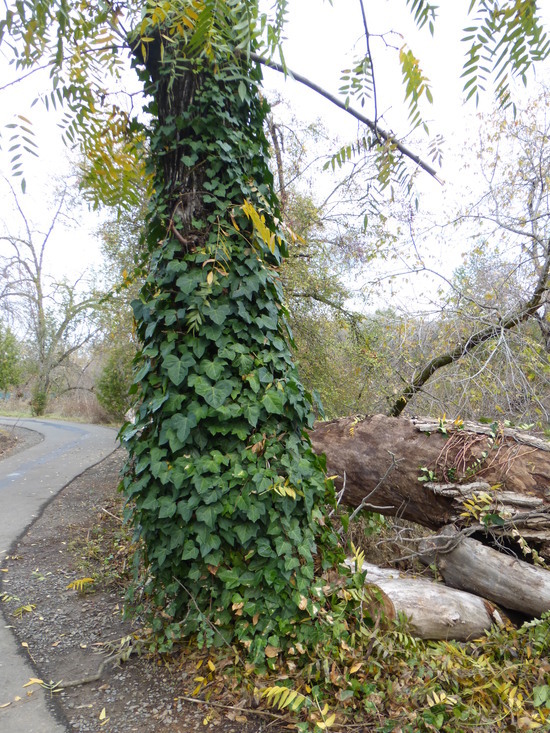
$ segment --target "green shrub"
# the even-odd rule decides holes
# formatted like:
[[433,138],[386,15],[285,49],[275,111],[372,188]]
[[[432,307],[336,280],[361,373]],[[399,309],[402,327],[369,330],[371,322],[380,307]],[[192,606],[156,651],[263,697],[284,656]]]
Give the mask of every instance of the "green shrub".
[[132,363],[135,353],[131,343],[114,348],[110,353],[96,386],[97,399],[100,404],[113,418],[122,420],[132,405],[134,399],[129,393],[133,375]]

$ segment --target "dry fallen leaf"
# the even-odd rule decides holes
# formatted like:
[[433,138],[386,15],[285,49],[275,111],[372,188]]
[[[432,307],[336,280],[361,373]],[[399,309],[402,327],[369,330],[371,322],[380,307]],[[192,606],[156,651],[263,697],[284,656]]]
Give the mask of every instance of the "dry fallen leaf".
[[28,682],[23,685],[24,688],[27,687],[37,684],[41,685],[44,684],[43,680],[38,678],[31,678]]

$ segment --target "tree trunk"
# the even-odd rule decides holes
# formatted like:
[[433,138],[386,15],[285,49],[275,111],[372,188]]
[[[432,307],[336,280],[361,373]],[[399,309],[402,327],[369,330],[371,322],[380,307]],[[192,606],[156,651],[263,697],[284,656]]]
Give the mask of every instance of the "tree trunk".
[[187,634],[197,634],[203,644],[239,642],[254,661],[262,660],[273,629],[281,629],[281,645],[305,641],[305,625],[292,623],[309,617],[302,600],[311,590],[316,567],[336,563],[341,555],[336,535],[322,519],[327,490],[323,463],[313,452],[304,430],[313,425],[312,403],[293,365],[278,268],[287,249],[268,163],[268,146],[263,127],[268,107],[260,92],[261,73],[245,54],[227,52],[254,15],[253,4],[216,3],[216,22],[207,13],[192,36],[187,31],[177,43],[168,27],[160,29],[153,9],[148,29],[141,24],[133,46],[142,77],[147,76],[151,102],[150,167],[155,176],[145,237],[151,252],[148,276],[133,306],[141,348],[140,369],[135,378],[138,401],[135,421],[121,433],[130,456],[122,479],[130,518],[141,541],[138,552],[147,576],[144,591],[167,622],[155,617],[153,627],[165,630],[168,644]]
[[462,526],[473,523],[484,531],[491,524],[491,533],[511,535],[513,528],[544,557],[550,559],[550,443],[532,436],[496,425],[458,424],[433,420],[398,418],[377,415],[363,418],[348,418],[317,424],[311,434],[315,451],[326,454],[328,475],[337,475],[337,489],[344,492],[341,499],[343,504],[409,520],[435,530],[452,523]]
[[[363,563],[362,569],[366,571],[366,582],[373,590],[370,612],[376,614],[376,607],[382,607],[386,618],[396,618],[399,613],[407,616],[411,633],[419,638],[436,640],[441,639],[453,639],[459,641],[464,641],[478,637],[494,623],[503,623],[503,618],[499,611],[488,601],[470,593],[450,588],[443,584],[419,578],[409,577],[398,571],[385,569],[368,563]],[[354,561],[346,561],[352,568]]]
[[531,616],[539,616],[550,609],[550,571],[534,566],[488,547],[475,540],[461,536],[454,527],[448,526],[436,537],[425,540],[422,544],[422,561],[428,565],[435,562],[446,584],[452,587],[484,597],[508,609],[515,610]]

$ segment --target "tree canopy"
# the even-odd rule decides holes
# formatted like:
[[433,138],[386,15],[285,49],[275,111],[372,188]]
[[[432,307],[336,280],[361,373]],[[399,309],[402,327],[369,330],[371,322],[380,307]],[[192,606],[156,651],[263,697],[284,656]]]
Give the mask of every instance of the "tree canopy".
[[[140,104],[133,101],[140,93],[139,85],[129,87],[126,59],[129,47],[137,47],[144,56],[154,47],[157,33],[159,55],[178,43],[187,55],[211,59],[237,52],[276,66],[286,74],[283,40],[290,14],[289,0],[276,0],[269,11],[259,9],[257,0],[202,0],[74,4],[61,0],[21,1],[6,6],[5,17],[0,20],[0,44],[13,63],[18,76],[3,86],[2,90],[40,69],[48,69],[52,88],[41,96],[46,107],[63,108],[63,136],[69,145],[79,145],[88,162],[84,188],[95,203],[138,203],[133,182],[144,177],[147,131]],[[512,81],[518,79],[525,83],[531,65],[548,57],[550,46],[535,0],[508,0],[497,7],[485,0],[471,0],[467,8],[468,25],[464,30],[464,93],[476,99],[491,82],[501,105],[513,104]],[[411,156],[418,163],[418,157],[399,142],[399,136],[380,129],[377,106],[375,65],[366,12],[360,1],[366,42],[353,67],[342,72],[342,93],[340,105],[365,123],[365,134],[335,155],[332,163],[339,164],[345,159],[377,149],[381,183],[403,175],[403,157]],[[428,80],[422,72],[422,60],[405,42],[395,49],[399,62],[412,125],[425,125],[421,112],[421,102],[433,99]],[[34,134],[31,120],[16,117],[7,135],[14,174],[24,177],[24,152],[34,152]],[[404,0],[417,26],[433,35],[437,24],[438,6],[425,0]],[[372,108],[371,118],[353,109],[353,102]],[[326,92],[313,80],[314,89],[322,93]],[[243,20],[235,22],[235,13],[242,13]]]

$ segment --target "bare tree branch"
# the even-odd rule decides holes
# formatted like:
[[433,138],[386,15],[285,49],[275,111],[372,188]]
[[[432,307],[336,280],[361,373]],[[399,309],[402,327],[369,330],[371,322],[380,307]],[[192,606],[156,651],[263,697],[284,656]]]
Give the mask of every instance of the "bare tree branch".
[[437,370],[457,361],[482,344],[500,335],[504,331],[512,329],[534,316],[542,304],[544,297],[548,290],[548,282],[550,267],[550,247],[549,245],[543,269],[539,275],[538,280],[530,299],[513,313],[501,319],[497,323],[476,331],[463,342],[449,352],[440,355],[431,359],[409,383],[395,402],[389,412],[390,416],[396,417],[400,415],[409,401],[425,384]]

